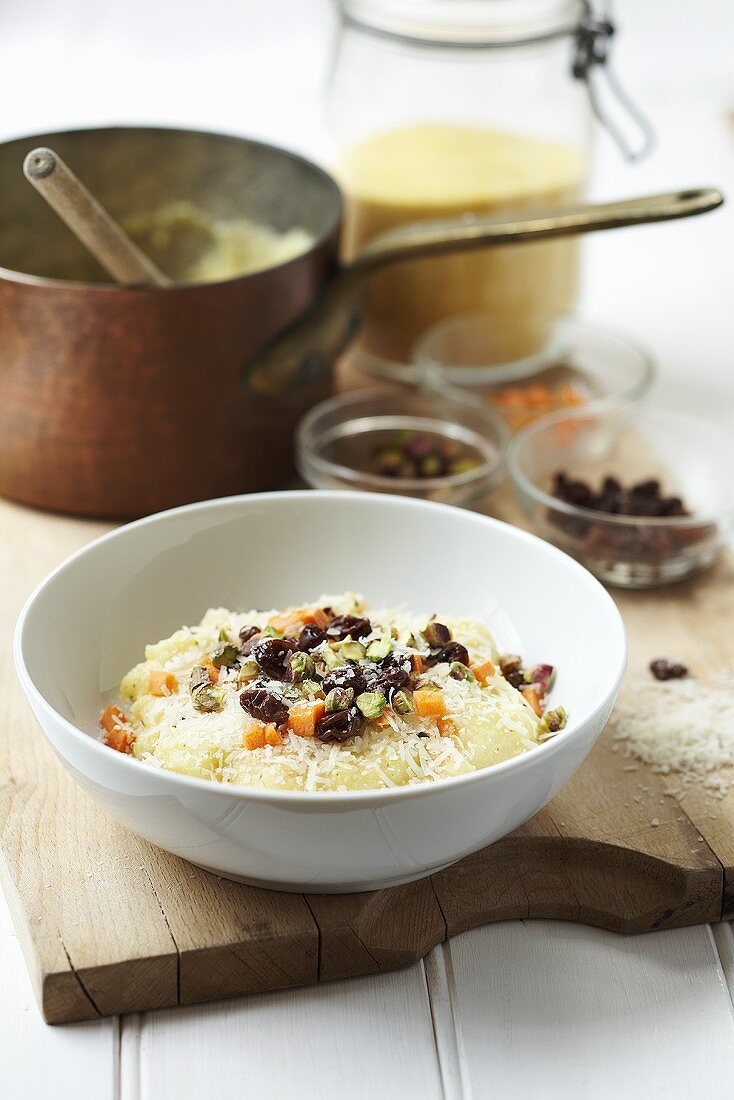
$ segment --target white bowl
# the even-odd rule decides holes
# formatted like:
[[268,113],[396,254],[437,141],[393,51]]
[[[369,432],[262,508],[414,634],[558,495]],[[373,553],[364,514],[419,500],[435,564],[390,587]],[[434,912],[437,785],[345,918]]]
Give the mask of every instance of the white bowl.
[[[527,820],[558,792],[588,754],[608,718],[626,666],[626,638],[620,615],[605,589],[578,563],[542,540],[498,521],[448,506],[374,494],[306,491],[229,498],[178,508],[122,527],[87,546],[54,571],[27,600],[15,632],[15,659],[20,680],[47,738],[70,773],[112,816],[149,841],[219,874],[269,888],[315,892],[360,891],[399,884],[427,875],[500,838]],[[142,654],[145,642],[161,639],[183,624],[196,622],[209,606],[270,608],[344,590],[361,590],[372,603],[479,617],[491,627],[501,648],[559,668],[553,698],[567,707],[570,724],[559,736],[525,754],[476,773],[425,785],[361,792],[278,792],[222,785],[161,770],[111,750],[100,742],[97,723],[104,699]]]

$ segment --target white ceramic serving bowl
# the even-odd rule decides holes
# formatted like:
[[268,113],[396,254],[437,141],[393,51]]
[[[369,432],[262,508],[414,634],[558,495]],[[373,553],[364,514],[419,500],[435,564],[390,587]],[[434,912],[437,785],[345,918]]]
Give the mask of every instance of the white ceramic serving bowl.
[[[15,658],[22,685],[45,734],[68,771],[113,817],[148,840],[216,873],[270,888],[316,892],[358,891],[399,884],[429,874],[500,838],[530,818],[563,786],[592,748],[610,713],[626,664],[626,640],[619,612],[602,586],[580,564],[540,539],[500,522],[449,506],[375,494],[305,491],[226,498],[176,509],[121,527],[72,556],[36,589],[20,615],[15,636]],[[361,590],[373,604],[475,616],[488,623],[503,650],[520,652],[531,662],[549,661],[560,670],[552,699],[565,703],[571,719],[565,732],[521,756],[470,775],[419,786],[347,793],[278,792],[225,786],[160,770],[111,750],[100,742],[97,722],[104,700],[141,656],[146,642],[163,638],[185,623],[195,623],[209,606],[271,608],[346,590]]]

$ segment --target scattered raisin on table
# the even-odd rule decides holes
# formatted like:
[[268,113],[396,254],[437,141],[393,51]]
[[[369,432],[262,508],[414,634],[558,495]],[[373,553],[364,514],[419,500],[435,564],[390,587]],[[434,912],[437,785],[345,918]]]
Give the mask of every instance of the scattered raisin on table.
[[662,681],[673,679],[681,679],[687,677],[689,672],[688,668],[683,662],[671,660],[666,658],[660,658],[652,661],[649,666],[651,672],[655,679]]

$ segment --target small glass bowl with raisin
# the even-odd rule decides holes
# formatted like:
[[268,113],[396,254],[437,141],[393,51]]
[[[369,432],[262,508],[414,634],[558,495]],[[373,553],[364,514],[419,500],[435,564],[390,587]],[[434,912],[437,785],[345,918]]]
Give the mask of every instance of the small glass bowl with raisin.
[[551,415],[523,430],[510,445],[508,467],[516,497],[537,532],[579,560],[601,580],[620,587],[643,588],[679,581],[712,564],[734,531],[734,434],[714,421],[678,412],[627,405],[612,405],[602,410],[579,410]]
[[300,423],[296,441],[297,468],[305,481],[314,488],[347,488],[404,495],[462,505],[479,500],[502,482],[508,434],[500,416],[458,395],[403,386],[340,394],[314,407]]

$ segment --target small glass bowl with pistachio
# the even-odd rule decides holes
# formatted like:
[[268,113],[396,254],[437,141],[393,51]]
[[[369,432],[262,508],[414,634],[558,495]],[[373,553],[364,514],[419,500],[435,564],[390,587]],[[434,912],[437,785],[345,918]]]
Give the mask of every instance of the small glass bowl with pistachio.
[[502,482],[508,434],[500,416],[452,394],[405,387],[388,388],[340,394],[316,406],[300,423],[296,441],[296,458],[300,475],[314,488],[347,488],[404,495],[466,506],[480,499]]

